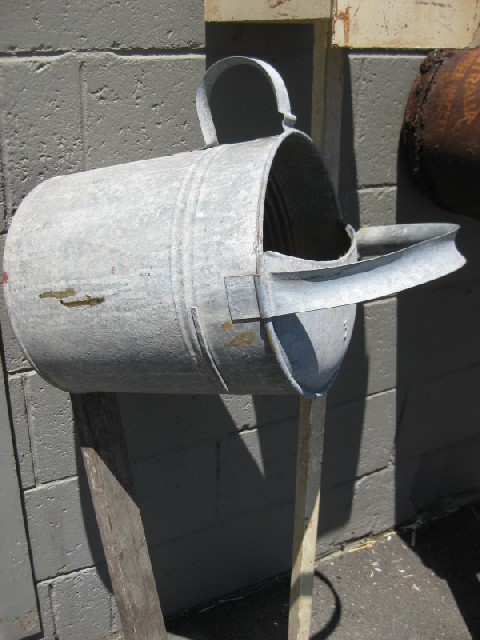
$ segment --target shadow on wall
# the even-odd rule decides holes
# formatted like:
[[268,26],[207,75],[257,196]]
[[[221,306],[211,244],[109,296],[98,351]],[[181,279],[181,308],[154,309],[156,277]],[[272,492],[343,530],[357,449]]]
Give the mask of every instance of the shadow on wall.
[[[289,93],[292,111],[297,117],[296,127],[309,133],[311,116],[311,86],[312,58],[311,54],[313,31],[309,25],[290,25],[286,26],[258,24],[219,24],[211,23],[206,25],[206,64],[207,68],[223,57],[234,55],[240,55],[260,58],[272,64],[283,77]],[[275,101],[270,85],[263,75],[254,68],[238,66],[229,70],[219,77],[212,92],[211,108],[220,143],[230,143],[281,134],[281,116],[277,113]]]
[[397,191],[397,223],[445,221],[461,225],[456,244],[468,262],[460,271],[418,288],[399,295],[397,307],[398,333],[397,367],[398,403],[396,450],[397,470],[397,521],[403,521],[439,499],[480,491],[480,469],[477,462],[480,451],[480,407],[478,401],[478,390],[480,382],[480,339],[477,331],[480,321],[480,223],[469,218],[444,211],[419,192],[405,174],[401,149],[399,155],[399,173],[401,177]]
[[[294,498],[298,400],[297,396],[190,396],[124,394],[119,397],[138,498],[162,604],[167,613],[205,601],[290,569]],[[333,542],[341,542],[351,513],[363,426],[368,364],[365,349],[363,311],[359,306],[353,342],[330,398],[330,406],[343,405],[335,426],[327,424],[325,443],[325,464],[322,471],[322,509],[319,534],[326,550]],[[299,128],[308,131],[310,122],[311,30],[308,26],[289,27],[287,39],[281,27],[207,25],[207,65],[228,54],[255,55],[271,62],[285,78]],[[212,110],[221,143],[277,134],[281,127],[274,99],[266,79],[251,68],[234,68],[219,79],[212,96]],[[342,189],[351,197],[346,205],[348,222],[359,227],[358,203],[354,197],[356,177],[353,158],[350,80],[347,72],[345,82],[347,96],[344,106]],[[86,512],[91,512],[91,500],[82,484],[82,496]],[[99,545],[96,527],[89,527],[92,545]],[[105,570],[102,577],[109,583]]]
[[[364,306],[358,304],[352,340],[338,376],[329,394],[324,447],[324,454],[321,478],[321,505],[319,521],[319,550],[323,553],[327,551],[329,546],[352,537],[350,532],[344,528],[351,518],[356,479],[360,474],[359,465],[368,389],[368,371],[369,365],[366,347]],[[355,229],[359,228],[361,223],[357,188],[357,177],[353,139],[352,83],[347,55],[343,56],[343,79],[338,190],[340,205],[345,221]],[[340,410],[334,411],[336,405],[343,405]]]
[[[337,380],[330,394],[325,437],[324,462],[322,470],[322,505],[319,524],[319,546],[324,551],[350,534],[342,529],[351,517],[355,481],[358,471],[367,390],[368,362],[365,346],[364,306],[358,305],[355,327],[350,348]],[[243,55],[259,57],[268,61],[280,72],[288,88],[293,111],[297,116],[296,127],[309,133],[311,117],[311,58],[312,32],[309,26],[226,25],[210,23],[207,27],[207,67],[226,55]],[[262,136],[278,134],[281,130],[281,118],[276,112],[275,102],[269,85],[261,74],[249,67],[236,67],[220,77],[212,92],[212,113],[221,142],[236,142]],[[340,203],[347,222],[357,229],[360,225],[355,159],[353,144],[353,120],[350,69],[345,63],[343,93],[339,191]],[[332,407],[346,403],[341,424],[332,424]]]
[[[419,191],[406,174],[403,152],[400,146],[398,157],[399,184],[396,197],[397,222],[452,222],[461,225],[456,245],[467,260],[467,265],[456,273],[398,296],[397,312],[398,332],[397,367],[396,506],[396,521],[402,522],[435,505],[442,511],[456,505],[472,501],[480,495],[480,405],[477,398],[480,385],[480,339],[478,329],[480,323],[480,222],[442,210]],[[472,613],[472,599],[478,606],[478,582],[473,565],[466,571],[465,562],[473,558],[475,541],[471,537],[464,536],[457,547],[456,538],[461,532],[452,530],[451,535],[431,536],[429,527],[418,532],[419,542],[414,549],[434,572],[447,581],[473,638],[479,636],[478,616]],[[411,534],[405,534],[409,543]]]

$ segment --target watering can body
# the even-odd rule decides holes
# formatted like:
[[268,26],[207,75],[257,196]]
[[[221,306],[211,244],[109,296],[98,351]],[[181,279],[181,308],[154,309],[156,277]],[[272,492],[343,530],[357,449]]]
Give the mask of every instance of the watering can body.
[[[196,99],[207,147],[202,150],[48,179],[27,196],[14,218],[5,247],[4,282],[7,306],[14,332],[32,366],[49,382],[72,393],[96,391],[172,393],[285,393],[296,391],[311,398],[323,394],[333,382],[351,338],[357,301],[384,296],[453,271],[464,263],[454,246],[455,225],[417,225],[356,232],[343,224],[334,190],[317,150],[306,135],[294,129],[285,88],[278,74],[264,62],[238,57],[222,61],[207,72]],[[278,136],[231,145],[218,145],[208,106],[209,91],[219,73],[237,63],[254,64],[270,78],[284,122],[284,132]],[[374,258],[358,262],[358,246],[369,246]],[[400,248],[396,253],[376,255],[379,244]]]

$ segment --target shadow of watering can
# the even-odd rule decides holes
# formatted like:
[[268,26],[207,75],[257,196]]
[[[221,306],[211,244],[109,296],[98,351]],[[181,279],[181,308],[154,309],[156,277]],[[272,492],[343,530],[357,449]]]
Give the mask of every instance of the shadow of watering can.
[[[452,272],[465,264],[454,243],[457,226],[450,224],[397,225],[354,230],[342,222],[336,195],[320,156],[309,137],[293,128],[295,122],[282,78],[269,64],[256,59],[236,57],[223,59],[208,70],[197,92],[197,109],[207,148],[202,150],[48,179],[26,197],[13,220],[6,244],[4,279],[7,305],[14,332],[32,366],[50,383],[73,393],[94,391],[192,393],[288,393],[294,390],[310,398],[323,394],[332,383],[351,339],[357,302],[387,296]],[[208,102],[213,83],[222,72],[236,64],[250,64],[264,73],[273,87],[285,130],[280,135],[236,144],[218,145]],[[368,258],[357,262],[359,252]]]

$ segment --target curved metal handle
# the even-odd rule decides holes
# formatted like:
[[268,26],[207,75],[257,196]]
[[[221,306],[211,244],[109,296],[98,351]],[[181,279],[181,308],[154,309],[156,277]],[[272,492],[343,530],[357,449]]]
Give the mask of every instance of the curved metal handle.
[[459,269],[466,261],[456,248],[454,241],[459,225],[445,224],[396,225],[361,229],[356,235],[360,247],[368,247],[378,253],[378,248],[386,246],[400,246],[404,247],[397,251],[351,264],[320,268],[313,270],[275,273],[269,272],[256,275],[224,278],[232,320],[242,320],[264,318],[337,307],[385,297],[438,278]]
[[221,59],[209,68],[202,79],[196,94],[196,107],[201,129],[207,148],[217,146],[218,142],[215,127],[209,105],[209,101],[213,85],[219,76],[228,69],[234,66],[243,64],[253,66],[259,69],[267,76],[274,91],[278,110],[283,116],[283,130],[294,127],[296,120],[296,116],[292,114],[287,89],[281,76],[270,64],[258,59],[241,56],[233,56]]

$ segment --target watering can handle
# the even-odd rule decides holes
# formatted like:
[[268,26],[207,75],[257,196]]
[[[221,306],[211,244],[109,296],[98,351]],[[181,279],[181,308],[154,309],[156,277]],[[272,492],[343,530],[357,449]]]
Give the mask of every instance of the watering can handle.
[[219,76],[228,69],[237,65],[248,65],[256,67],[266,75],[274,91],[278,110],[283,116],[283,129],[293,128],[296,121],[296,116],[292,114],[287,89],[281,76],[270,64],[258,59],[241,56],[230,56],[222,59],[209,68],[202,79],[196,94],[196,107],[201,129],[207,148],[217,146],[218,142],[216,131],[209,105],[209,101],[213,85]]
[[455,241],[458,225],[440,223],[436,224],[414,224],[364,228],[356,233],[357,244],[371,253],[378,253],[386,247],[401,246],[399,250],[354,263],[335,267],[324,267],[314,270],[275,273],[269,272],[252,275],[226,277],[225,282],[230,313],[233,321],[275,317],[290,314],[337,307],[385,297],[451,273],[465,264],[465,258],[456,250]]

